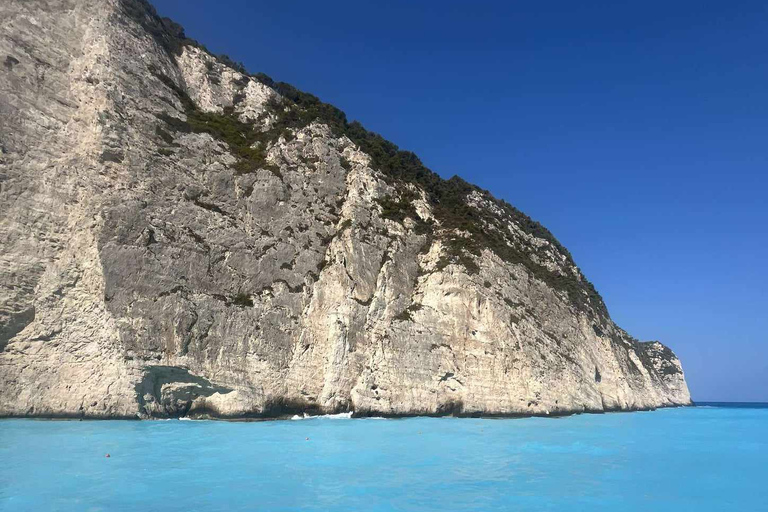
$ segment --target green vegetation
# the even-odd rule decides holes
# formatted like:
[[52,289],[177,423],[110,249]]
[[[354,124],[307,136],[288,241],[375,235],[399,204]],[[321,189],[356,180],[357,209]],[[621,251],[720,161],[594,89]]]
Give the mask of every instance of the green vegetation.
[[220,54],[215,57],[221,62],[221,63],[245,75],[248,74],[242,62],[234,61],[229,55],[225,54]]
[[[239,174],[253,172],[260,168],[268,169],[281,178],[278,168],[266,162],[264,147],[266,146],[268,139],[263,132],[257,132],[251,124],[241,122],[235,112],[233,107],[225,107],[222,113],[200,111],[185,91],[179,87],[168,77],[160,72],[154,67],[150,67],[150,71],[176,94],[184,108],[187,117],[186,121],[164,114],[158,116],[173,130],[185,133],[207,133],[227,144],[231,152],[237,159],[233,169]],[[157,126],[156,133],[167,143],[173,143],[173,137],[161,128]]]
[[[265,166],[263,148],[280,136],[290,139],[294,132],[316,121],[326,124],[336,136],[346,136],[372,158],[372,165],[399,191],[400,198],[387,197],[380,200],[384,218],[401,222],[407,217],[413,218],[422,233],[430,230],[417,216],[411,202],[417,196],[402,184],[413,184],[423,190],[440,226],[447,254],[437,265],[462,264],[471,274],[480,271],[475,259],[486,248],[505,261],[525,266],[533,275],[555,289],[565,292],[578,308],[607,316],[605,305],[591,283],[577,272],[561,275],[546,268],[531,257],[532,250],[540,261],[549,257],[546,249],[518,245],[509,234],[507,224],[510,219],[528,234],[548,241],[556,252],[565,257],[567,263],[574,265],[571,255],[546,228],[506,202],[495,199],[491,194],[455,176],[447,181],[427,168],[414,153],[402,150],[378,134],[368,131],[357,121],[349,122],[342,111],[284,82],[277,82],[261,72],[250,76],[276,91],[284,99],[272,101],[268,106],[278,117],[270,131],[257,132],[240,122],[231,110],[218,114],[199,112],[189,98],[168,78],[159,77],[181,98],[188,118],[187,122],[166,116],[166,120],[172,128],[192,131],[209,133],[227,143],[238,158],[237,172],[246,172]],[[186,38],[182,29],[168,20],[150,19],[137,20],[151,27],[150,32],[174,56],[184,44],[201,45]],[[507,213],[505,217],[494,215],[486,209],[472,207],[466,200],[472,192],[491,202]],[[225,56],[219,56],[219,60],[248,75],[243,65]]]
[[416,194],[410,191],[401,192],[399,199],[395,199],[391,196],[386,196],[377,200],[378,204],[382,207],[382,217],[402,223],[407,216],[415,220],[420,220],[413,205],[413,201],[416,197]]
[[187,38],[182,27],[168,18],[160,18],[157,14],[153,6],[145,0],[118,2],[125,15],[140,25],[150,34],[160,47],[164,48],[170,56],[174,57],[181,54],[183,46],[190,45],[205,48],[196,41]]
[[207,133],[215,138],[227,143],[231,152],[238,160],[234,167],[237,173],[245,173],[252,172],[260,168],[268,168],[265,158],[265,153],[259,140],[259,133],[254,130],[252,125],[240,121],[234,111],[232,107],[227,107],[222,114],[203,112],[196,109],[187,112],[187,120],[192,131],[196,133]]
[[[508,203],[494,198],[487,192],[457,177],[445,180],[430,170],[411,152],[402,150],[379,135],[368,131],[358,122],[348,122],[344,113],[331,105],[321,102],[316,96],[303,92],[288,84],[275,81],[261,73],[252,76],[280,94],[287,102],[273,105],[277,109],[278,121],[273,129],[279,132],[300,129],[314,121],[319,121],[329,126],[336,136],[346,135],[366,153],[372,157],[374,167],[380,171],[391,184],[413,184],[423,189],[446,238],[447,259],[439,263],[444,266],[450,263],[462,264],[470,273],[477,273],[479,268],[473,257],[480,256],[483,247],[491,250],[505,261],[524,265],[535,276],[554,288],[566,292],[576,305],[586,310],[589,304],[599,313],[605,312],[605,306],[591,283],[576,276],[562,276],[535,262],[531,257],[529,247],[519,247],[510,243],[505,219],[469,205],[466,199],[473,191],[502,208],[509,218],[529,234],[547,241],[574,266],[572,256],[547,229]],[[400,197],[396,199],[388,196],[379,200],[384,218],[402,222],[407,216],[420,221],[412,204],[417,194],[399,185]],[[546,259],[546,252],[541,250],[538,257]]]
[[[642,363],[648,370],[656,370],[656,363],[649,353],[651,351],[657,351],[654,347],[654,341],[644,342],[640,342],[633,338],[631,342]],[[662,345],[660,357],[663,362],[660,369],[662,376],[675,375],[680,373],[679,368],[671,362],[677,358],[670,348]]]

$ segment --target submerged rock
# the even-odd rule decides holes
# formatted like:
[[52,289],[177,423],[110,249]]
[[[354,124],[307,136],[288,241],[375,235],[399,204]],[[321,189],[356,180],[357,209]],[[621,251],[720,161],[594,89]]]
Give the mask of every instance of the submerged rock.
[[313,97],[263,75],[251,75],[226,57],[215,57],[141,0],[84,0],[27,2],[12,0],[0,6],[0,131],[0,234],[0,415],[106,417],[269,417],[354,411],[357,415],[507,415],[643,409],[691,403],[680,361],[660,342],[639,343],[613,323],[599,295],[550,232],[508,204],[458,178],[442,180],[419,161]]

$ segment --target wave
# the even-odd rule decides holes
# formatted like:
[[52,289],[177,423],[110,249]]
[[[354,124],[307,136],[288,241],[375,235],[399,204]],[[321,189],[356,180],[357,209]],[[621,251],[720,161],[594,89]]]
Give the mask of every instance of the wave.
[[291,417],[291,420],[319,419],[351,419],[353,414],[352,412],[346,412],[344,413],[333,414],[321,415],[311,415],[304,413],[301,415],[295,415]]

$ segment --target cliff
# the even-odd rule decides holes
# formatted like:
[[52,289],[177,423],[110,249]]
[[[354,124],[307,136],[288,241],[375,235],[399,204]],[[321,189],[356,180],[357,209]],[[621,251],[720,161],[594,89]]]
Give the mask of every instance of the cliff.
[[0,297],[0,416],[163,417],[167,416],[270,417],[297,412],[340,412],[381,415],[442,414],[472,415],[561,414],[585,411],[628,410],[690,404],[690,397],[679,360],[662,343],[636,341],[612,322],[602,300],[563,247],[547,230],[510,205],[457,178],[444,181],[407,153],[310,95],[261,75],[251,75],[227,58],[215,57],[140,0],[81,0],[29,2],[12,0],[0,4]]

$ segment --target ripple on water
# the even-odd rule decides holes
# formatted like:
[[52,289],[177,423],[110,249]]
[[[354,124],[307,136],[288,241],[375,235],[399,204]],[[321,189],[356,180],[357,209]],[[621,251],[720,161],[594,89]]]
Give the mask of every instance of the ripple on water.
[[154,422],[0,420],[0,510],[34,511],[233,510],[381,511],[510,510],[670,511],[763,510],[768,502],[768,442],[768,409],[714,407],[673,409],[641,414],[582,415],[565,418],[487,419],[417,418],[377,421],[351,419],[348,414],[265,422],[175,421]]

